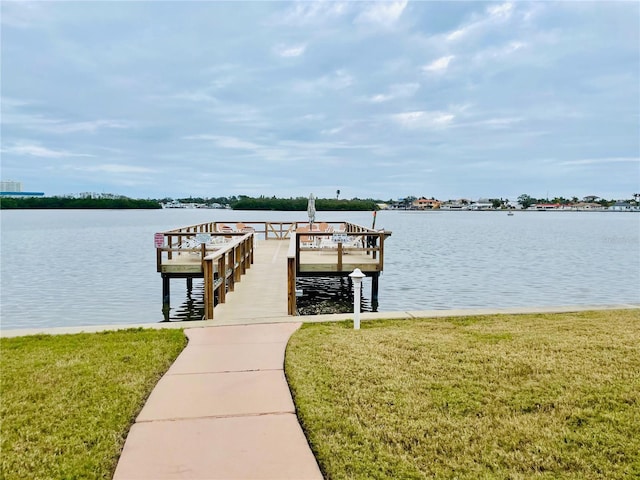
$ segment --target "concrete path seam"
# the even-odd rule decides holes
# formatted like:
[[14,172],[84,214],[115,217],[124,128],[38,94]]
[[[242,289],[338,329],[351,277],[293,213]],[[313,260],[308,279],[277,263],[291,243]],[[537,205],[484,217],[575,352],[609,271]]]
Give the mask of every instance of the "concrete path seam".
[[273,415],[293,415],[297,417],[296,412],[292,410],[293,411],[276,411],[270,412],[248,413],[230,414],[214,415],[210,415],[194,417],[181,417],[157,419],[145,420],[137,421],[136,424],[147,424],[167,422],[175,422],[187,420],[210,419],[242,418],[249,417],[257,417]]
[[240,373],[260,372],[277,371],[282,371],[282,368],[258,368],[254,369],[232,370],[217,371],[199,372],[168,373],[167,372],[167,376],[177,376],[200,375],[215,375],[219,374]]

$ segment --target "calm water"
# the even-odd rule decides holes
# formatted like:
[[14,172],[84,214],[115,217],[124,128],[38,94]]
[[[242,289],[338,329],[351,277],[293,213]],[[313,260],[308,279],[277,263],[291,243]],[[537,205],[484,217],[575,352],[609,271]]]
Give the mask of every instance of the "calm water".
[[[385,244],[385,270],[380,280],[379,311],[482,307],[632,303],[640,303],[640,214],[585,212],[517,212],[512,218],[501,212],[386,212],[378,212],[376,227],[392,230],[393,234]],[[156,271],[153,236],[155,232],[206,221],[305,220],[305,212],[235,212],[231,211],[174,209],[150,211],[1,211],[0,308],[2,328],[141,323],[162,321],[160,276]],[[182,280],[172,282],[172,318],[188,318],[201,301],[201,292],[196,287],[188,297]],[[345,220],[371,226],[371,212],[319,213],[317,220],[339,221]]]

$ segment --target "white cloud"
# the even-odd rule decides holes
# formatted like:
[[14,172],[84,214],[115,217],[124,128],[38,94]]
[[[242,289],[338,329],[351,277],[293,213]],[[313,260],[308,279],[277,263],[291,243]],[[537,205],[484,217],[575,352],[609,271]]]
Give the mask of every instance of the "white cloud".
[[45,130],[55,133],[91,132],[95,132],[100,129],[106,128],[119,129],[129,128],[133,125],[127,122],[114,120],[95,120],[95,121],[60,123],[43,128]]
[[399,98],[404,98],[413,96],[417,92],[420,87],[420,83],[407,83],[403,84],[398,84],[392,85],[389,89],[388,93],[382,94],[377,94],[372,96],[367,100],[373,103],[380,103],[385,102]]
[[513,3],[508,2],[498,5],[491,5],[487,8],[487,12],[491,18],[509,18],[513,11]]
[[129,165],[117,164],[101,164],[99,165],[95,165],[73,166],[69,168],[74,170],[94,172],[100,172],[112,174],[127,174],[148,173],[154,171],[149,168]]
[[354,82],[353,77],[347,72],[341,69],[340,69],[328,74],[314,80],[298,82],[296,86],[298,90],[303,91],[332,90],[341,90],[350,87]]
[[440,128],[448,126],[454,119],[456,116],[448,112],[436,111],[414,111],[391,115],[391,119],[403,127],[410,129],[435,128]]
[[339,126],[341,127],[337,127],[329,129],[322,129],[320,133],[324,135],[335,135],[339,133],[344,130],[344,126]]
[[407,5],[407,0],[400,1],[392,1],[394,2],[385,1],[375,2],[371,4],[355,18],[355,23],[364,23],[373,24],[385,27],[389,27],[396,23],[404,11]]
[[450,62],[456,57],[453,55],[449,55],[447,56],[441,57],[435,60],[429,64],[422,67],[423,72],[436,73],[442,73],[448,69]]
[[3,113],[1,120],[2,125],[10,125],[19,126],[26,129],[59,134],[82,132],[94,133],[102,129],[119,129],[132,127],[133,123],[120,120],[106,119],[102,119],[76,122],[57,118],[53,118],[43,114],[29,114],[13,111],[15,107],[27,106],[27,103],[13,102],[7,104],[3,103],[3,107],[8,107]]
[[523,117],[499,117],[497,118],[491,118],[480,122],[477,124],[481,125],[497,128],[507,127],[523,121]]
[[492,25],[503,22],[511,18],[514,8],[513,4],[508,2],[501,4],[488,6],[485,10],[485,14],[481,16],[475,16],[473,20],[445,35],[445,39],[449,42],[453,42],[458,41],[467,36],[477,31],[481,31],[488,28]]
[[457,29],[450,33],[445,37],[447,41],[454,41],[459,39],[463,37],[468,31],[470,27],[465,27],[467,28],[463,28]]
[[312,24],[326,22],[345,15],[349,10],[350,7],[349,2],[319,0],[321,1],[300,1],[295,3],[291,8],[277,19],[275,23],[281,23],[291,25]]
[[279,45],[274,48],[275,53],[280,56],[285,58],[292,57],[297,57],[303,55],[306,49],[306,44],[289,46],[283,45]]
[[2,152],[11,154],[47,158],[55,158],[78,157],[93,157],[94,155],[79,153],[75,153],[63,150],[57,150],[44,147],[37,144],[19,143],[10,147],[2,149]]
[[526,43],[518,41],[512,41],[505,45],[485,49],[474,55],[474,60],[481,63],[492,60],[502,59],[511,55],[520,50],[524,49],[527,45]]
[[238,149],[253,150],[261,148],[261,146],[255,143],[246,141],[235,137],[204,134],[203,134],[201,135],[194,135],[182,137],[186,140],[202,140],[214,142],[216,146],[229,149]]
[[609,157],[607,158],[600,158],[584,159],[565,161],[559,163],[559,165],[596,165],[600,164],[623,163],[640,163],[640,157]]

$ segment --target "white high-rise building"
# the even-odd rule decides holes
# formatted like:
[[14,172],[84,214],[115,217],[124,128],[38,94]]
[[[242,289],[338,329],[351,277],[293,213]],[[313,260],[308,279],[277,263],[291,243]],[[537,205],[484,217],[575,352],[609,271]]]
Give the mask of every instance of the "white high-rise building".
[[1,181],[0,184],[0,192],[22,192],[22,182],[13,181],[9,180],[10,181]]

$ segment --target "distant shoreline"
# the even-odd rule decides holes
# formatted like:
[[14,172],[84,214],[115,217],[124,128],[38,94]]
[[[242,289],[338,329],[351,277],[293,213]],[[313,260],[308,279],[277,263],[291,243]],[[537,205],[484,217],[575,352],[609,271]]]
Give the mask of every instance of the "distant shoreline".
[[49,197],[15,198],[4,197],[0,201],[0,210],[28,210],[32,209],[45,210],[87,210],[106,209],[110,210],[117,209],[123,210],[138,209],[161,209],[162,207],[160,203],[154,200],[148,200],[132,199],[124,197],[106,198],[83,198]]

